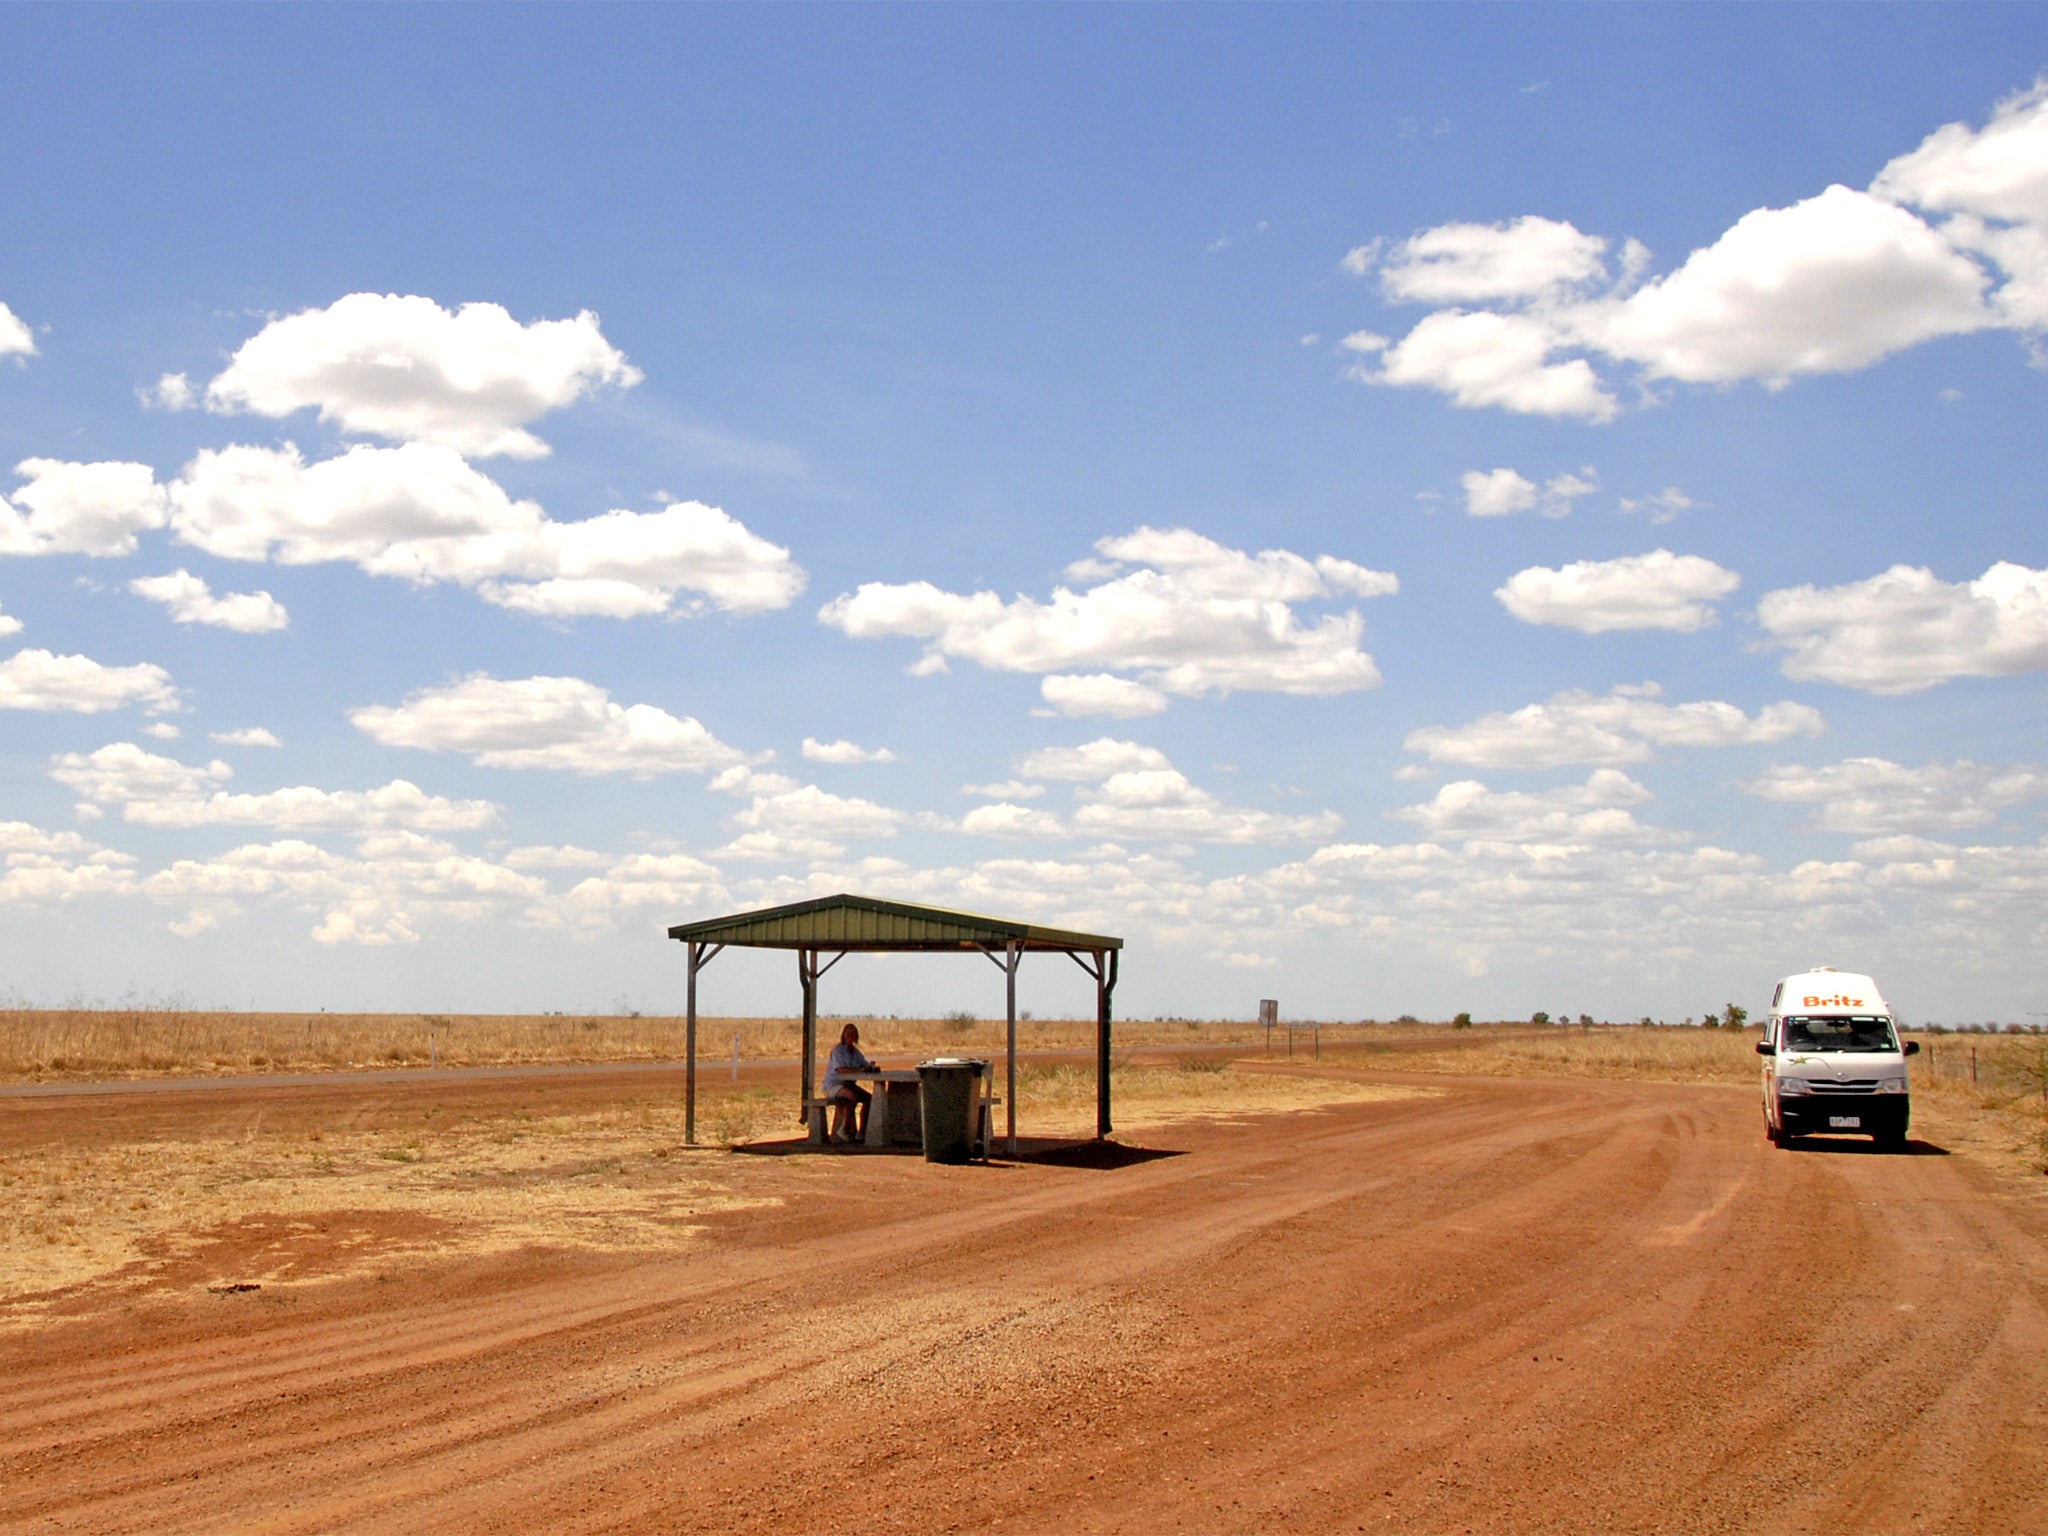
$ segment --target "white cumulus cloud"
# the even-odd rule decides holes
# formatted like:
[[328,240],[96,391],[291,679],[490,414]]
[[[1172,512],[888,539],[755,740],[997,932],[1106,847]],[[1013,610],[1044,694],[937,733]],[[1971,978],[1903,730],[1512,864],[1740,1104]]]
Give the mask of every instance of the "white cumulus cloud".
[[[1605,277],[1606,239],[1582,233],[1568,223],[1527,215],[1507,225],[1452,223],[1424,231],[1397,245],[1381,264],[1381,286],[1392,299],[1411,302],[1446,303],[1532,298]],[[1347,269],[1362,273],[1370,263],[1360,263]]]
[[1802,586],[1767,593],[1758,604],[1757,621],[1787,653],[1782,668],[1790,678],[1824,680],[1882,696],[1915,693],[1962,676],[2003,676],[2048,669],[2048,572],[2000,561],[1972,582],[1948,583],[1925,568],[1899,565],[1866,580],[1833,587]]
[[857,765],[894,762],[897,754],[887,748],[867,749],[847,740],[822,742],[807,736],[802,742],[801,755],[808,760],[838,765]]
[[2006,221],[2048,224],[2048,81],[2039,83],[1999,103],[1989,123],[1981,131],[1955,122],[1937,129],[1914,150],[1894,159],[1880,173],[1871,187],[1879,195],[1933,211],[1973,214]]
[[18,633],[23,629],[22,623],[19,619],[0,611],[0,639]]
[[1200,843],[1245,844],[1319,840],[1333,834],[1342,823],[1334,812],[1288,815],[1229,805],[1189,781],[1160,749],[1127,740],[1103,736],[1080,746],[1037,749],[1018,761],[1018,771],[1025,784],[988,785],[981,792],[1001,792],[1005,802],[1032,797],[1021,792],[1035,779],[1075,784],[1075,808],[1064,824],[1052,812],[1033,813],[1011,803],[979,808],[962,821],[962,830],[1009,836],[1070,836]]
[[209,859],[181,859],[141,881],[142,892],[163,904],[185,907],[187,916],[170,924],[171,930],[188,936],[211,928],[253,904],[298,908],[316,918],[309,934],[318,943],[376,947],[419,942],[429,926],[523,919],[541,924],[554,916],[544,881],[498,862],[466,854],[445,840],[405,828],[371,830],[359,837],[353,854],[334,853],[296,837],[244,845]]
[[515,501],[448,447],[414,443],[390,449],[359,445],[335,458],[308,464],[295,445],[202,450],[171,487],[172,525],[180,539],[220,558],[300,564],[345,560],[372,574],[424,584],[453,582],[474,588],[495,604],[548,617],[628,617],[671,610],[678,592],[697,592],[720,610],[750,612],[787,606],[802,591],[804,575],[785,549],[755,535],[721,509],[694,502],[675,502],[650,513],[616,510],[575,522],[554,521],[533,501]]
[[643,779],[679,771],[706,773],[745,764],[748,755],[718,739],[694,717],[678,718],[653,705],[615,703],[605,689],[575,677],[533,677],[507,681],[479,673],[453,685],[418,690],[397,706],[366,706],[349,711],[352,724],[383,745],[462,753],[483,767],[566,771],[587,776],[624,774]]
[[1227,805],[1170,766],[1118,771],[1079,793],[1079,802],[1070,819],[1073,833],[1096,837],[1202,843],[1241,844],[1324,841],[1343,825],[1334,811],[1292,816]]
[[146,409],[176,412],[194,409],[200,404],[200,395],[187,374],[181,372],[165,373],[151,386],[138,392],[141,402]]
[[45,649],[24,649],[0,662],[0,708],[54,712],[97,713],[139,704],[155,712],[177,708],[179,699],[168,672],[149,662],[128,666],[107,666],[83,655],[57,655]]
[[497,807],[486,801],[458,801],[430,795],[403,779],[366,791],[331,791],[298,785],[258,794],[235,794],[218,787],[233,775],[227,764],[216,761],[199,768],[153,754],[132,743],[113,743],[89,754],[67,753],[53,759],[50,776],[75,792],[90,806],[119,809],[126,822],[153,827],[266,826],[302,831],[401,828],[430,831],[475,829],[496,819]]
[[1708,559],[1659,549],[1649,554],[1606,561],[1577,561],[1561,568],[1531,567],[1518,572],[1494,593],[1513,616],[1527,623],[1563,626],[1589,634],[1650,628],[1693,633],[1715,622],[1712,604],[1735,590],[1741,578]]
[[1568,515],[1576,501],[1598,489],[1596,472],[1589,466],[1577,473],[1562,472],[1541,485],[1511,468],[1467,472],[1460,478],[1468,514],[1477,517],[1505,516],[1533,509],[1553,518]]
[[450,311],[426,297],[355,293],[328,306],[273,320],[235,352],[227,369],[207,386],[206,401],[217,412],[247,411],[277,419],[310,407],[346,433],[444,446],[467,456],[541,457],[548,447],[523,427],[606,384],[630,388],[642,375],[603,337],[596,314],[521,324],[497,303],[469,303]]
[[1040,798],[1046,793],[1044,786],[1018,779],[976,785],[970,784],[961,786],[961,793],[990,800],[1013,800]]
[[1073,718],[1099,716],[1122,719],[1148,717],[1164,712],[1170,704],[1167,695],[1151,686],[1105,673],[1086,674],[1050,674],[1041,679],[1040,694],[1050,708],[1058,714]]
[[91,897],[129,894],[135,886],[132,856],[97,845],[72,832],[50,832],[22,821],[0,821],[0,905],[41,905]]
[[245,747],[278,748],[282,746],[280,739],[268,729],[260,726],[210,733],[210,739],[217,744]]
[[759,795],[732,819],[745,832],[722,852],[723,856],[759,859],[814,859],[835,857],[844,852],[843,841],[892,838],[907,818],[904,812],[861,798],[836,795],[813,785],[802,785],[775,793]]
[[1126,740],[1102,737],[1077,747],[1041,748],[1026,755],[1018,764],[1018,772],[1027,779],[1048,779],[1073,782],[1098,782],[1119,773],[1170,769],[1171,762],[1161,750]]
[[1780,388],[1797,374],[1855,371],[1891,353],[1931,339],[1985,328],[1995,318],[1982,299],[1989,280],[1983,270],[1910,212],[1847,187],[1835,186],[1787,209],[1759,209],[1745,215],[1712,245],[1693,253],[1677,271],[1616,302],[1576,317],[1578,331],[1611,356],[1640,363],[1650,376],[1716,384],[1756,378]]
[[1651,800],[1650,791],[1615,768],[1599,768],[1582,784],[1537,793],[1495,792],[1475,780],[1446,784],[1431,801],[1388,813],[1391,817],[1416,824],[1428,838],[1519,844],[1567,844],[1631,843],[1670,838],[1671,834],[1645,827],[1634,818],[1633,808]]
[[290,622],[286,608],[266,591],[215,596],[205,581],[181,568],[172,574],[131,580],[129,590],[168,609],[174,622],[230,629],[242,633],[264,633],[285,629]]
[[1513,413],[1602,422],[1619,415],[1620,405],[1585,358],[1552,359],[1570,339],[1553,321],[1526,314],[1448,309],[1426,316],[1397,344],[1368,332],[1353,333],[1343,344],[1352,351],[1380,357],[1378,367],[1362,361],[1352,368],[1354,378],[1391,387],[1428,387],[1448,395],[1454,404],[1468,409],[1499,408]]
[[961,819],[958,830],[969,835],[1016,839],[1057,840],[1070,835],[1058,815],[1048,810],[1021,806],[1005,800],[974,808]]
[[37,351],[31,329],[4,302],[0,302],[0,357],[14,356],[23,357],[35,355]]
[[1531,215],[1506,224],[1448,224],[1416,234],[1380,260],[1378,243],[1358,249],[1343,265],[1361,276],[1376,268],[1387,301],[1437,306],[1398,340],[1361,330],[1345,344],[1372,359],[1351,370],[1369,383],[1434,388],[1459,405],[1598,421],[1619,414],[1618,385],[1632,385],[1644,401],[1662,379],[1724,385],[1752,379],[1778,389],[1801,375],[1848,372],[1935,339],[1993,328],[2017,329],[2035,345],[2048,324],[2048,81],[2000,102],[1987,125],[1947,124],[1879,170],[1868,191],[1836,184],[1782,207],[1756,207],[1662,276],[1648,276],[1649,252],[1633,239],[1619,247],[1565,223]]
[[1667,487],[1662,490],[1639,497],[1618,497],[1618,504],[1623,513],[1644,513],[1652,525],[1664,525],[1696,505],[1695,500],[1678,487]]
[[1995,766],[1960,760],[1911,768],[1879,757],[1859,757],[1824,766],[1775,765],[1744,786],[1749,793],[1774,802],[1816,806],[1815,825],[1824,831],[1871,835],[1930,835],[1989,824],[2009,807],[2048,797],[2048,771],[2031,765]]
[[1767,705],[1752,716],[1733,704],[1717,701],[1664,704],[1658,684],[1617,688],[1605,696],[1572,689],[1510,712],[1491,712],[1464,726],[1422,728],[1408,734],[1403,746],[1436,762],[1476,767],[1546,768],[1570,765],[1614,765],[1648,761],[1658,748],[1733,747],[1781,742],[1797,735],[1818,736],[1826,729],[1821,714],[1811,707],[1787,701]]
[[103,558],[130,555],[137,549],[136,532],[164,526],[168,515],[166,496],[148,465],[123,462],[76,463],[32,457],[17,464],[15,473],[27,482],[0,502],[0,555],[48,555],[79,554]]
[[1243,690],[1319,695],[1374,687],[1381,680],[1371,657],[1360,648],[1364,620],[1353,610],[1302,623],[1291,605],[1307,600],[1384,595],[1399,589],[1395,577],[1331,556],[1311,560],[1280,549],[1251,554],[1228,548],[1192,531],[1144,529],[1097,543],[1101,557],[1068,574],[1095,583],[1079,591],[1060,585],[1046,602],[1023,595],[1007,602],[994,592],[955,595],[928,582],[866,584],[824,606],[819,619],[854,638],[913,637],[927,642],[922,669],[942,668],[948,658],[968,659],[992,670],[1064,674],[1085,666],[1138,675],[1136,680],[1160,693],[1193,696]]

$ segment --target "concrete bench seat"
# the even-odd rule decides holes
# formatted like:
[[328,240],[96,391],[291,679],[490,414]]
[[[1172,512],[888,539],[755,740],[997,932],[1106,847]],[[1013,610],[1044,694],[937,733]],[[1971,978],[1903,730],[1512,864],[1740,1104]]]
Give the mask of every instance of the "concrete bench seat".
[[[808,1144],[816,1146],[828,1145],[828,1113],[837,1101],[826,1097],[805,1097],[802,1101],[802,1118],[806,1124]],[[1001,1097],[980,1098],[979,1155],[986,1157],[992,1140],[992,1109],[1004,1103]],[[879,1110],[879,1102],[870,1104],[871,1116]]]

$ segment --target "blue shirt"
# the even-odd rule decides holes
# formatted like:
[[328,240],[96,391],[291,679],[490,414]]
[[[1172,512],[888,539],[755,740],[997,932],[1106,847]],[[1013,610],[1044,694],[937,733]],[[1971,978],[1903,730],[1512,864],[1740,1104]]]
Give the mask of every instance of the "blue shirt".
[[874,1064],[856,1046],[843,1042],[834,1047],[829,1057],[823,1081],[823,1095],[829,1096],[836,1092],[851,1074],[874,1070]]

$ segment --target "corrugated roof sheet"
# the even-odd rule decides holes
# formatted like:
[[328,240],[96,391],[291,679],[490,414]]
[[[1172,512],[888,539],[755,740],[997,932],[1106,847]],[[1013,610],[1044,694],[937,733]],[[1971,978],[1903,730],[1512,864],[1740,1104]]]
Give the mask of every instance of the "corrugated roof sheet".
[[745,947],[893,951],[940,951],[1006,947],[1014,942],[1028,950],[1121,950],[1123,939],[920,905],[843,894],[670,927],[669,938]]

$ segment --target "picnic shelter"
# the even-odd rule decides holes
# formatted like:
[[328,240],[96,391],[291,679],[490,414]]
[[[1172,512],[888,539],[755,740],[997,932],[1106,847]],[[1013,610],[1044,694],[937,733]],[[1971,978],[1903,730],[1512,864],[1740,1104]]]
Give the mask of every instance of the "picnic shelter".
[[837,895],[672,926],[667,935],[687,946],[686,1089],[686,1141],[695,1144],[698,972],[727,947],[795,950],[802,998],[802,1097],[814,1092],[817,1063],[818,982],[825,973],[850,953],[981,953],[1005,973],[1007,1001],[1005,1109],[1008,1153],[1017,1154],[1017,973],[1025,953],[1064,953],[1094,980],[1096,989],[1097,1139],[1111,1133],[1111,1008],[1123,939],[940,908],[848,894]]

